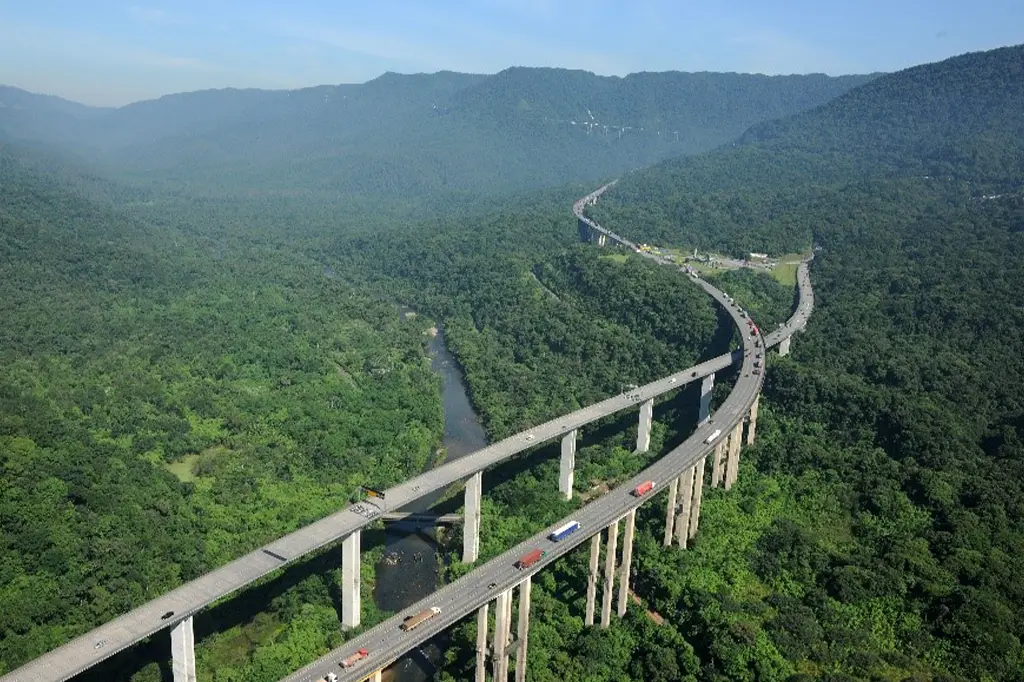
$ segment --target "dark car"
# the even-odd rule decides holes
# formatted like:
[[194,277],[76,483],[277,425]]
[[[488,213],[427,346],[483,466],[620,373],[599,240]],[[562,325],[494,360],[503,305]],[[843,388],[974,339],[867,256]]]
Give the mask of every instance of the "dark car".
[[161,616],[161,620],[166,620],[174,616],[175,612],[173,611],[168,611]]

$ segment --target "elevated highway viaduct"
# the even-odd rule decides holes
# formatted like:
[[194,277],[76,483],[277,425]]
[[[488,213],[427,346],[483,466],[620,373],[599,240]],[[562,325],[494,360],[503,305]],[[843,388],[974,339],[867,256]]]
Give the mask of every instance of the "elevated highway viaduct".
[[[62,682],[161,630],[170,630],[174,682],[195,682],[193,614],[276,570],[331,544],[340,543],[342,571],[342,626],[356,629],[360,624],[360,530],[429,493],[464,481],[463,561],[471,563],[478,559],[482,474],[487,469],[550,440],[561,439],[559,489],[568,500],[572,498],[576,445],[579,428],[628,409],[640,408],[636,452],[648,451],[654,399],[700,380],[699,427],[689,439],[638,476],[577,512],[583,530],[552,546],[546,557],[524,574],[508,569],[519,553],[544,544],[543,534],[506,552],[414,606],[411,611],[440,603],[442,613],[409,633],[397,630],[403,616],[396,616],[347,642],[344,646],[287,679],[314,680],[332,670],[343,680],[363,679],[475,609],[486,618],[487,603],[497,598],[500,615],[496,636],[507,637],[511,614],[511,588],[518,584],[528,607],[529,577],[582,542],[609,528],[609,547],[614,556],[619,521],[626,517],[625,547],[631,547],[635,509],[648,498],[632,499],[628,491],[641,480],[654,480],[658,488],[668,487],[671,498],[665,542],[675,537],[682,544],[696,532],[705,459],[712,453],[712,485],[731,486],[735,480],[744,418],[749,414],[748,443],[753,439],[762,374],[750,371],[768,346],[787,344],[793,333],[803,329],[814,302],[805,263],[798,272],[799,305],[785,326],[761,339],[751,336],[737,307],[706,282],[695,279],[731,315],[743,338],[743,347],[655,381],[539,425],[398,484],[373,501],[357,503],[284,536],[144,604],[0,677],[0,682]],[[714,374],[736,364],[741,366],[741,378],[712,420],[710,410]],[[339,670],[337,661],[364,646],[373,651],[356,669]],[[613,559],[606,569],[602,624],[611,605]],[[587,226],[610,241],[635,249],[633,244],[587,219]],[[583,220],[583,209],[612,183],[576,203],[574,213]],[[494,644],[497,660],[501,661],[507,646]],[[721,434],[709,444],[702,442],[716,430]],[[624,555],[622,576],[627,576],[629,557]],[[525,671],[525,662],[516,666],[518,679]],[[625,609],[624,591],[619,597],[619,612]],[[677,496],[687,512],[675,510]],[[526,639],[519,638],[524,656]],[[644,253],[662,264],[667,261]]]
[[[333,673],[343,682],[371,679],[379,682],[381,671],[406,653],[474,612],[477,620],[476,682],[484,682],[489,651],[493,680],[507,681],[513,652],[515,681],[525,682],[532,576],[581,545],[590,543],[590,555],[585,624],[593,626],[597,617],[597,590],[601,578],[600,627],[609,627],[613,604],[619,617],[626,613],[636,510],[655,495],[635,496],[632,492],[643,482],[654,481],[656,491],[667,490],[669,495],[663,545],[684,547],[697,533],[702,493],[709,468],[711,486],[731,487],[736,479],[746,419],[746,444],[753,444],[763,374],[756,371],[755,363],[763,369],[764,349],[788,342],[794,332],[804,329],[814,303],[806,261],[798,269],[798,305],[786,324],[762,339],[752,333],[740,309],[718,290],[702,280],[694,279],[728,312],[740,333],[743,347],[709,362],[718,370],[739,363],[739,377],[730,395],[716,411],[710,412],[710,388],[715,374],[702,365],[639,388],[641,406],[638,450],[649,431],[649,392],[659,390],[665,381],[702,380],[702,388],[697,428],[686,440],[648,468],[568,517],[517,545],[286,678],[284,682],[313,682]],[[400,629],[404,619],[433,607],[439,613],[410,631]],[[617,243],[632,249],[636,246],[587,219],[587,227],[604,235],[602,244]],[[546,554],[526,570],[516,568],[518,558],[537,548]],[[549,537],[555,530],[573,521],[580,524],[580,529],[557,543]],[[369,654],[352,668],[342,668],[339,662],[365,648]],[[612,185],[606,185],[573,206],[579,219],[588,200]],[[494,601],[494,632],[488,647],[489,612]],[[514,591],[519,592],[515,615],[516,635],[512,638]],[[602,540],[605,545],[602,580],[600,563]],[[620,556],[618,542],[620,525],[624,527]],[[662,264],[669,262],[649,254],[645,254]],[[563,442],[563,466],[568,451]]]

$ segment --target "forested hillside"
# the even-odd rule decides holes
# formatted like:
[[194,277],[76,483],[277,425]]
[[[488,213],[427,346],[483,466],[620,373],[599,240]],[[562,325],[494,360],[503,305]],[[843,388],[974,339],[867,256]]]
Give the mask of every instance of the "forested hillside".
[[[69,192],[56,178],[38,176],[8,151],[0,152],[0,437],[0,672],[5,672],[80,633],[300,525],[344,506],[358,484],[386,486],[422,469],[439,441],[442,417],[437,380],[424,359],[423,323],[401,322],[393,305],[377,302],[321,275],[320,267],[259,244],[237,240],[218,250],[207,250],[205,239],[172,229],[153,228]],[[310,653],[337,636],[335,613],[327,590],[322,601],[291,617],[289,635],[272,615],[262,623],[285,648],[261,652],[266,659],[306,647]]]
[[698,679],[965,680],[1018,680],[1024,677],[1024,596],[1018,578],[1024,553],[1024,346],[1019,331],[1024,323],[1024,165],[1020,132],[1022,99],[1020,72],[1024,47],[970,55],[884,77],[816,110],[754,131],[736,148],[638,173],[607,194],[594,212],[611,227],[635,239],[780,253],[816,243],[822,248],[811,267],[818,307],[790,357],[770,363],[756,447],[750,450],[734,496],[709,509],[694,551],[673,557],[656,546],[656,515],[640,548],[638,588],[694,649],[689,672]]
[[[472,398],[491,437],[499,438],[622,391],[625,384],[646,382],[694,362],[724,342],[716,337],[719,323],[707,297],[674,274],[636,259],[608,258],[583,245],[574,245],[573,216],[565,210],[572,195],[564,194],[475,218],[434,222],[417,230],[341,238],[334,247],[339,269],[376,290],[416,304],[444,321],[449,344],[464,368]],[[605,282],[604,289],[595,288],[593,282]]]
[[999,194],[1022,187],[1020,143],[1024,130],[1024,47],[1019,46],[962,56],[883,76],[813,110],[753,127],[729,149],[691,159],[677,159],[628,175],[594,211],[597,218],[631,225],[631,237],[643,241],[704,245],[712,243],[739,256],[750,251],[780,253],[806,250],[814,230],[833,215],[831,188],[837,183],[876,178],[918,178],[934,184],[965,183],[972,196]]
[[490,76],[444,72],[412,75],[386,74],[365,84],[315,87],[292,91],[222,90],[176,94],[115,109],[78,111],[73,103],[36,96],[9,88],[0,92],[0,135],[53,144],[102,162],[122,183],[204,196],[384,197],[393,200],[437,194],[496,194],[595,179],[675,155],[703,151],[728,141],[753,124],[816,106],[872,78],[868,76],[829,77],[822,75],[774,77],[737,74],[668,72],[615,78],[562,69],[515,68]]

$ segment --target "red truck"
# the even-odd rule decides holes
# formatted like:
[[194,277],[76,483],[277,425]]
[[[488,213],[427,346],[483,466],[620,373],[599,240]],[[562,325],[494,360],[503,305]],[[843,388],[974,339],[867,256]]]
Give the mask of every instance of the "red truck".
[[347,668],[351,667],[364,658],[368,656],[368,649],[362,648],[350,656],[340,661],[342,668]]
[[634,489],[633,494],[636,497],[641,497],[651,491],[654,487],[654,481],[645,481],[639,485]]
[[546,552],[536,549],[520,557],[515,565],[519,570],[523,570],[529,568],[546,555]]

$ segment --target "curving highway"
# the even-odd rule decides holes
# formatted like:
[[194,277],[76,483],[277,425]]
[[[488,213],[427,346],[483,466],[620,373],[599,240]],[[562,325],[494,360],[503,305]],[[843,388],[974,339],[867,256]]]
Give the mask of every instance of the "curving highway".
[[[0,682],[62,682],[134,644],[256,581],[265,575],[369,525],[385,512],[400,508],[426,494],[447,487],[489,467],[589,423],[633,407],[642,402],[680,388],[742,360],[744,376],[713,418],[713,422],[725,435],[743,415],[759,390],[761,377],[750,373],[753,344],[735,306],[729,304],[722,293],[701,280],[696,281],[732,314],[744,336],[744,349],[727,353],[638,388],[549,421],[408,480],[385,491],[386,504],[369,502],[356,504],[284,536],[140,606],[0,677]],[[711,447],[692,449],[691,442],[707,428],[702,426],[693,437],[641,475],[660,484],[671,479],[671,472],[681,473]],[[584,522],[584,533],[576,533],[536,565],[531,574],[578,544],[604,526],[590,526],[600,520],[597,515],[612,514],[605,506],[623,497],[630,487],[624,485],[592,504],[599,505]],[[386,649],[400,654],[475,608],[463,605],[464,595],[458,609],[444,608],[442,615],[422,625]],[[812,301],[806,265],[800,265],[800,306],[787,324],[764,339],[767,345],[777,344],[805,325]],[[610,186],[612,182],[577,202],[573,211],[592,228],[635,250],[635,245],[584,217],[582,209]],[[381,668],[399,658],[382,652],[378,642],[366,665]],[[511,585],[503,577],[496,588],[471,599],[477,606]],[[497,559],[467,575],[463,581],[491,567]],[[375,632],[393,621],[397,631],[398,616],[370,631]],[[367,633],[352,641],[371,642]],[[662,263],[668,262],[651,254],[641,254]],[[520,548],[514,548],[506,554],[515,558]],[[341,679],[358,679],[358,675],[349,674]],[[312,677],[294,676],[288,679],[316,679]],[[481,578],[478,582],[485,585],[493,581]],[[437,593],[456,587],[460,580]],[[356,650],[347,644],[341,651]],[[433,605],[428,598],[422,608]]]
[[[798,269],[799,302],[794,313],[784,325],[763,340],[764,346],[756,346],[758,337],[751,335],[738,306],[728,301],[723,293],[702,280],[694,278],[731,316],[742,337],[743,348],[702,364],[727,366],[741,359],[740,375],[731,393],[706,424],[700,426],[680,445],[642,472],[548,528],[475,569],[286,678],[283,682],[316,682],[331,672],[338,676],[338,682],[357,682],[397,661],[401,656],[459,621],[568,553],[645,502],[649,497],[635,498],[631,491],[641,483],[650,479],[659,491],[711,452],[744,418],[761,389],[763,373],[752,374],[753,362],[762,358],[766,348],[775,345],[804,327],[813,307],[813,295],[805,261]],[[440,614],[408,632],[399,628],[406,617],[432,607],[440,608]],[[551,542],[547,535],[571,520],[580,521],[581,529],[560,542]],[[517,558],[538,547],[548,553],[526,571],[514,567]],[[338,662],[364,648],[369,651],[369,655],[352,668],[343,669]],[[598,195],[614,183],[610,183],[575,204],[574,210],[579,218],[588,199]],[[691,368],[674,376],[692,380],[702,375]],[[631,244],[591,222],[595,229],[626,245]],[[721,430],[721,436],[710,445],[704,442],[716,430]],[[640,392],[670,380],[666,378],[642,388]],[[663,264],[668,261],[651,256]]]

